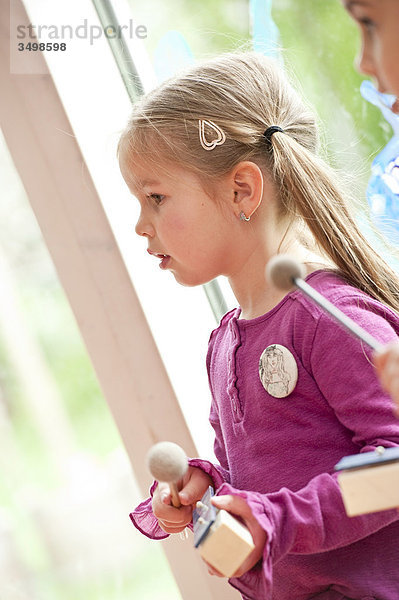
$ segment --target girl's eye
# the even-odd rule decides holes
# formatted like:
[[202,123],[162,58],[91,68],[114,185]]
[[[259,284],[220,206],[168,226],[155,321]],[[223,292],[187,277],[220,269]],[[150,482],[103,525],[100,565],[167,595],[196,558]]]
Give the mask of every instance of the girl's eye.
[[148,197],[152,199],[157,206],[161,204],[165,197],[164,195],[158,194],[150,194]]
[[360,18],[359,21],[368,31],[370,31],[375,27],[375,23],[370,19],[366,17],[362,17],[364,18]]

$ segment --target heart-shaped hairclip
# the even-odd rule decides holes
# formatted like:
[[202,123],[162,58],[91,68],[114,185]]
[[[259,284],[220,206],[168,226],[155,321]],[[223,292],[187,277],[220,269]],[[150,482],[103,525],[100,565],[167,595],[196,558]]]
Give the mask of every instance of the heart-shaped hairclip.
[[[199,120],[199,136],[200,142],[202,146],[205,150],[213,150],[216,146],[221,145],[225,142],[226,136],[224,132],[221,128],[211,121],[207,120]],[[205,137],[205,126],[215,132],[216,137],[209,142]]]

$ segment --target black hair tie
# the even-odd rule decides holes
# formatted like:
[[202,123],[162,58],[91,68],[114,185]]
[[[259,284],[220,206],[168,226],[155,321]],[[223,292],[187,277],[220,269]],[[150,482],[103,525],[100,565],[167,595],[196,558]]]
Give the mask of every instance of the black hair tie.
[[263,134],[264,137],[269,144],[271,144],[271,140],[272,136],[275,132],[284,132],[284,131],[281,127],[274,125],[269,127],[268,127]]

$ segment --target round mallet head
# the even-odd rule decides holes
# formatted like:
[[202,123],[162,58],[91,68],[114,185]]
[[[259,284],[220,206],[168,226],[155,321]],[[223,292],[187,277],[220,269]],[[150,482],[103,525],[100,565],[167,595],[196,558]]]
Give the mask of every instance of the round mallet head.
[[188,468],[187,456],[181,447],[174,443],[165,441],[155,444],[150,450],[147,455],[147,464],[150,472],[156,480],[168,483],[170,488],[173,506],[178,507],[181,505],[176,484],[184,475]]
[[271,258],[266,267],[266,278],[268,282],[276,288],[283,291],[290,291],[295,285],[294,279],[298,278],[305,279],[306,273],[304,265],[289,255],[279,254]]

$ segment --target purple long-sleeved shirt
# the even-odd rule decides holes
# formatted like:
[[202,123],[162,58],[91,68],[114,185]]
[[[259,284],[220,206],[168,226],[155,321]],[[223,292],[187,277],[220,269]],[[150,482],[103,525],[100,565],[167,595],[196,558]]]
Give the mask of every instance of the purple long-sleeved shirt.
[[[195,459],[189,462],[211,474],[218,494],[232,493],[244,497],[267,535],[262,562],[241,577],[230,579],[230,583],[242,592],[244,599],[263,600],[399,600],[399,513],[392,510],[350,518],[346,515],[333,467],[343,456],[373,450],[378,444],[386,447],[399,445],[399,422],[393,417],[391,400],[382,392],[372,365],[371,351],[360,341],[352,337],[298,291],[293,291],[268,313],[253,320],[241,320],[239,309],[229,312],[210,336],[207,365],[213,400],[209,419],[215,431],[215,452],[219,465]],[[395,340],[399,327],[399,319],[394,312],[346,283],[335,274],[327,271],[315,271],[307,279],[310,284],[381,342]],[[297,363],[298,377],[295,388],[287,397],[279,398],[270,395],[262,383],[259,373],[259,360],[265,348],[275,343],[289,350]],[[144,533],[156,540],[165,537],[151,511],[151,502],[147,499],[131,514],[132,522]]]

